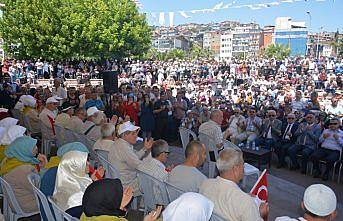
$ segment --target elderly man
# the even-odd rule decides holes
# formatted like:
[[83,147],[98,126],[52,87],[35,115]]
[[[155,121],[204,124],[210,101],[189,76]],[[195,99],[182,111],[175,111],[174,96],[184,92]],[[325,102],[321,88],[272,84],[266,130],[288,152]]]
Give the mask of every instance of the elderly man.
[[282,123],[280,120],[276,119],[276,111],[274,110],[270,110],[266,113],[268,118],[263,121],[261,129],[260,137],[256,139],[256,144],[257,146],[262,145],[267,149],[271,150],[272,148],[279,139],[281,132]]
[[139,170],[150,175],[154,177],[162,182],[166,181],[168,177],[168,173],[166,170],[165,164],[167,161],[169,153],[170,153],[168,143],[161,139],[156,141],[152,144],[151,153],[152,158],[145,158],[142,163],[138,166],[138,170]]
[[115,125],[111,123],[106,123],[101,126],[101,138],[96,141],[93,147],[94,150],[101,150],[110,152],[114,147],[115,149],[114,142],[115,138],[116,140],[115,131]]
[[277,217],[274,221],[328,221],[328,220],[332,221],[336,220],[337,216],[337,209],[336,211],[337,203],[337,199],[335,194],[333,190],[326,186],[322,184],[314,184],[306,188],[301,206],[304,211],[304,216],[297,219],[294,219],[286,216],[282,217]]
[[279,162],[277,166],[278,168],[282,168],[286,165],[285,160],[286,155],[288,150],[291,146],[295,144],[296,140],[295,132],[297,131],[299,124],[296,120],[295,115],[291,113],[287,115],[287,122],[283,124],[281,131],[280,143],[279,144],[274,146],[276,154],[277,154]]
[[60,114],[57,115],[55,122],[55,124],[61,126],[59,127],[65,128],[67,127],[74,113],[74,107],[66,104],[61,106],[64,108],[62,109]]
[[219,155],[216,163],[220,176],[214,179],[208,179],[200,186],[200,193],[209,199],[214,203],[214,212],[227,220],[257,221],[267,217],[269,208],[267,203],[262,203],[258,209],[253,197],[243,191],[239,188],[238,184],[242,179],[244,175],[244,163],[242,151],[235,149],[224,149]]
[[63,88],[61,86],[61,80],[59,78],[55,78],[54,81],[54,88],[52,88],[52,94],[53,96],[57,96],[61,98],[62,100],[60,104],[62,104],[64,99],[64,102],[67,98],[67,91]]
[[204,106],[203,109],[202,113],[201,111],[199,118],[198,116],[198,120],[200,124],[204,123],[210,120],[210,112],[208,107],[206,106]]
[[[25,107],[23,110],[23,114],[25,120],[25,117],[28,119],[28,123],[24,121],[25,126],[29,128],[29,129],[32,134],[37,134],[41,132],[40,126],[39,123],[39,115],[36,109],[36,99],[30,95],[26,95],[23,99],[23,101],[22,101]],[[26,125],[26,123],[27,123],[30,125]]]
[[[91,138],[93,140],[98,140],[101,136],[101,125],[107,122],[105,121],[107,120],[105,115],[102,111],[98,111],[93,114],[87,119],[91,122],[89,124],[91,125],[88,129],[84,131],[84,134]],[[92,123],[94,124],[91,124]]]
[[292,167],[290,169],[295,170],[300,168],[298,163],[297,160],[297,153],[301,153],[302,154],[302,158],[301,173],[305,174],[309,157],[314,152],[317,147],[318,141],[321,131],[321,129],[319,125],[315,123],[315,115],[311,112],[306,115],[306,122],[300,124],[296,132],[295,131],[295,136],[297,136],[297,140],[296,144],[292,146],[288,149],[288,153],[290,157],[292,162]]
[[226,140],[229,135],[228,129],[223,133],[221,129],[221,124],[223,120],[223,112],[219,110],[216,109],[211,112],[210,119],[209,121],[204,123],[200,125],[199,129],[199,133],[201,133],[213,138],[217,148],[220,150],[224,148],[224,140]]
[[47,132],[47,137],[55,137],[55,127],[54,129],[55,119],[56,117],[58,112],[57,109],[60,103],[58,97],[51,97],[47,99],[45,108],[42,111],[39,115],[39,118],[42,123],[49,129],[48,131],[44,131],[43,133]]
[[142,163],[141,159],[145,156],[146,152],[150,150],[153,144],[153,139],[145,140],[143,148],[137,152],[134,151],[133,146],[136,142],[140,127],[135,126],[128,122],[119,125],[118,134],[119,138],[114,142],[115,148],[111,149],[109,153],[109,162],[114,165],[119,172],[121,181],[124,187],[131,186],[134,190],[134,195],[136,196],[141,195],[139,188],[137,173],[137,167]]
[[184,163],[177,166],[171,171],[168,178],[168,182],[182,190],[186,192],[198,192],[200,185],[208,178],[196,168],[199,167],[204,163],[206,156],[206,150],[204,145],[198,141],[192,141],[186,146],[185,155],[186,159]]
[[343,117],[343,107],[341,103],[339,103],[337,98],[333,97],[331,100],[331,105],[330,105],[326,108],[326,112],[329,114],[335,115],[335,116],[339,117]]
[[240,109],[236,107],[234,110],[234,115],[231,116],[228,123],[228,129],[231,142],[232,142],[235,144],[237,144],[237,142],[236,138],[239,133],[240,135],[242,125],[244,124],[245,120],[244,116],[241,115],[241,111]]
[[83,132],[87,127],[87,125],[83,122],[86,118],[86,112],[83,108],[79,108],[75,110],[75,115],[71,117],[70,121],[69,122],[67,126],[66,124],[66,128],[78,133],[83,133]]
[[343,144],[343,132],[339,128],[340,124],[338,118],[334,118],[330,120],[329,129],[325,129],[320,136],[319,141],[321,143],[321,147],[314,151],[310,158],[313,162],[314,173],[314,177],[320,177],[321,173],[319,165],[319,160],[326,160],[326,169],[322,177],[324,181],[328,180],[329,173],[333,166],[336,161],[339,160],[340,154],[342,150]]
[[248,144],[254,141],[256,141],[255,140],[259,134],[260,129],[262,124],[262,122],[261,118],[257,117],[256,114],[256,108],[252,106],[251,106],[248,111],[248,116],[242,127],[244,130],[245,131],[236,136],[238,143],[247,140],[247,142]]

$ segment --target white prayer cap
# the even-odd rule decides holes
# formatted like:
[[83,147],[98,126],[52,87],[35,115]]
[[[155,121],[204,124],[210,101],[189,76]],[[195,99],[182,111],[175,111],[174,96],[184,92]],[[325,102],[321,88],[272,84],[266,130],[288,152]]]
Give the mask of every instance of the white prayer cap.
[[124,133],[124,132],[131,131],[136,131],[141,128],[137,126],[135,126],[130,122],[128,121],[120,125],[119,126],[118,135],[120,135]]
[[36,100],[33,96],[29,95],[27,95],[22,101],[22,103],[26,106],[35,107],[36,105]]
[[322,217],[327,216],[334,212],[336,209],[337,203],[337,199],[335,194],[332,189],[322,184],[314,184],[310,186],[305,190],[303,201],[304,201],[304,205],[305,209],[315,215],[320,216]]
[[4,127],[7,128],[13,125],[16,125],[18,123],[18,119],[12,118],[13,117],[8,117],[6,118],[5,118],[1,120],[0,121],[0,127]]
[[26,130],[26,128],[18,125],[11,125],[7,130],[1,140],[1,144],[4,145],[8,145],[12,142],[17,138],[23,136]]
[[95,113],[101,111],[99,110],[94,106],[95,107],[91,107],[87,109],[87,117],[89,117],[95,114]]
[[49,97],[46,102],[46,104],[53,103],[59,103],[60,99],[59,101],[54,95],[53,97]]

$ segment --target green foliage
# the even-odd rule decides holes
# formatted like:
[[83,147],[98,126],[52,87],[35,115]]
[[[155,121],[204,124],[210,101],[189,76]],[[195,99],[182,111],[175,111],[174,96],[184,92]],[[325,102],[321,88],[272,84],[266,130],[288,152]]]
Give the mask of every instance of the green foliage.
[[88,59],[96,59],[112,57],[122,58],[123,57],[140,55],[147,51],[150,47],[150,41],[151,31],[144,15],[138,13],[136,6],[131,0],[18,0],[14,1],[10,0],[4,0],[6,7],[4,8],[3,17],[0,21],[0,32],[4,39],[5,43],[5,49],[8,53],[11,44],[20,45],[17,49],[18,57],[23,58],[36,58],[41,57],[49,59],[83,58]]
[[337,42],[333,42],[332,45],[332,47],[333,45],[337,53],[337,56],[343,56],[343,37],[342,39],[338,39]]
[[209,59],[213,58],[213,53],[212,51],[208,49],[204,49],[199,46],[200,45],[194,44],[193,44],[190,50],[190,57],[194,59],[204,58]]
[[291,52],[291,50],[290,48],[285,46],[281,44],[271,44],[266,48],[264,52],[264,56],[268,58],[275,58],[279,60],[284,59],[286,57],[290,56]]
[[175,49],[171,49],[166,55],[166,58],[167,60],[172,59],[184,59],[186,56],[185,52],[183,50],[177,49],[173,48]]

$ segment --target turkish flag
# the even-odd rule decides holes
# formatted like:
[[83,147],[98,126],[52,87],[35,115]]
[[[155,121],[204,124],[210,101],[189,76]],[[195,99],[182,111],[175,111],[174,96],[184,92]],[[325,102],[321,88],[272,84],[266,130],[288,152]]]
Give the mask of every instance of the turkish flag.
[[258,180],[257,181],[254,186],[251,190],[250,193],[254,195],[262,201],[265,202],[269,201],[268,200],[268,192],[267,188],[268,184],[267,179],[267,170],[265,169],[262,173]]

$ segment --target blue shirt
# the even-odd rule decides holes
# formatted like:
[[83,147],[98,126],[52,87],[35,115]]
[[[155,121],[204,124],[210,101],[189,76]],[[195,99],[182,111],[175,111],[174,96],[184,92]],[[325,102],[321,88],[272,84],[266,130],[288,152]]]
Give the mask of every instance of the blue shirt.
[[100,110],[100,109],[104,109],[104,102],[103,104],[102,100],[98,100],[98,99],[96,100],[89,100],[85,103],[84,107],[86,110],[91,107],[95,106],[96,108]]

